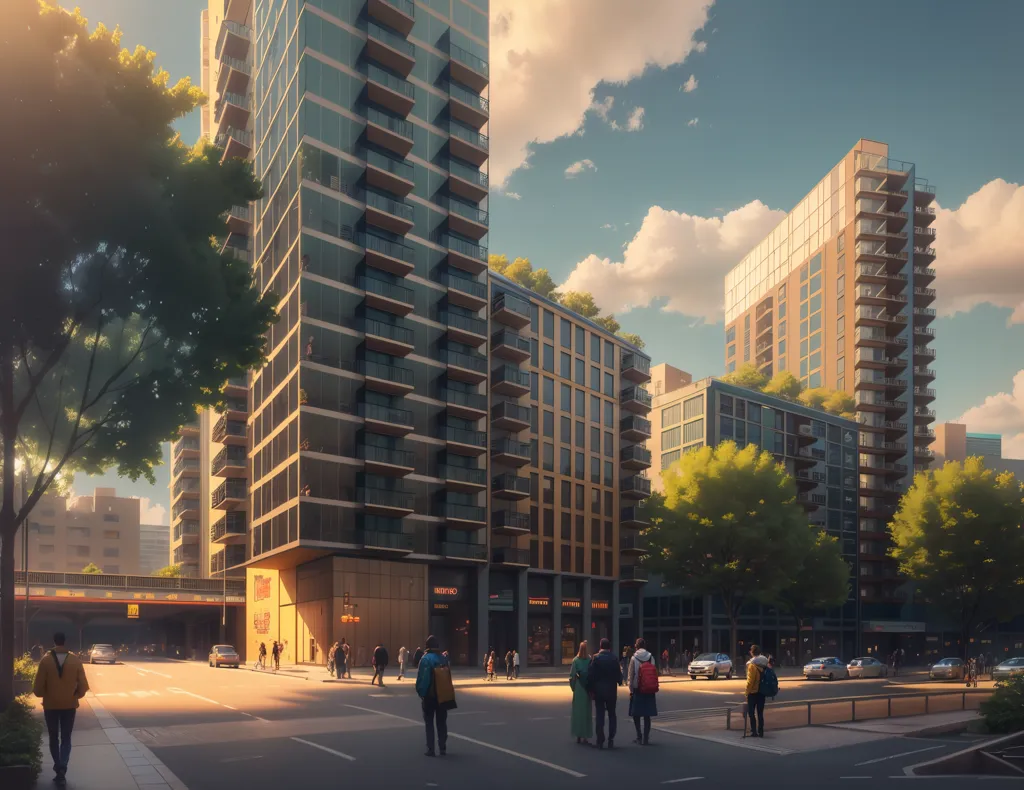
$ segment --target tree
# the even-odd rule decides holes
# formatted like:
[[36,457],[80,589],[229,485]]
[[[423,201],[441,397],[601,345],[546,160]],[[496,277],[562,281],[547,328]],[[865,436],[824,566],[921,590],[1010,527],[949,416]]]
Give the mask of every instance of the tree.
[[651,547],[646,566],[662,574],[669,585],[684,587],[696,594],[714,594],[720,596],[730,623],[730,652],[737,649],[737,624],[741,607],[749,600],[773,601],[798,576],[817,531],[810,526],[804,509],[796,502],[794,483],[781,465],[776,464],[772,456],[750,445],[740,451],[734,442],[728,441],[686,453],[663,473],[664,501],[652,497],[651,525],[647,531]]
[[768,381],[767,377],[752,363],[745,363],[732,372],[722,377],[722,381],[731,384],[744,387],[758,391],[762,391]]
[[805,406],[823,411],[823,405],[829,396],[829,391],[824,388],[815,388],[805,390],[799,394],[798,400]]
[[763,386],[762,391],[767,394],[793,401],[797,400],[803,388],[801,381],[791,372],[783,370],[777,373]]
[[620,331],[621,327],[620,323],[615,319],[614,315],[610,314],[605,316],[601,316],[594,319],[594,322],[612,334],[616,334]]
[[103,573],[101,569],[93,563],[91,562],[80,570],[82,574],[96,575],[100,575]]
[[635,333],[625,332],[620,332],[619,337],[635,346],[637,349],[643,350],[646,345],[641,336]]
[[559,301],[561,305],[569,309],[586,318],[592,319],[596,317],[600,314],[600,309],[595,303],[593,295],[588,292],[570,291],[566,291],[560,294]]
[[856,404],[853,396],[843,391],[837,390],[829,390],[827,396],[821,406],[827,412],[849,419],[856,419],[856,413],[855,415]]
[[532,264],[528,258],[517,257],[510,263],[506,255],[489,255],[488,260],[489,268],[506,277],[519,285],[547,298],[557,299],[556,286],[549,273],[546,269],[534,270]]
[[158,570],[154,574],[154,576],[170,578],[178,578],[183,576],[181,564],[170,564]]
[[970,457],[964,463],[948,462],[941,468],[917,474],[911,487],[903,496],[889,529],[894,545],[891,554],[899,561],[900,571],[915,583],[927,600],[939,607],[959,624],[964,655],[975,628],[980,622],[1006,619],[1020,612],[1024,582],[1019,569],[1024,563],[1024,508],[1020,484],[1012,473],[997,474],[986,468],[980,458]]
[[[171,126],[206,99],[187,79],[170,86],[167,73],[154,68],[154,55],[141,47],[130,53],[120,49],[120,33],[100,26],[90,35],[82,15],[32,0],[7,0],[0,15],[0,24],[10,35],[0,50],[0,73],[19,77],[0,81],[0,107],[18,107],[18,122],[0,126],[0,183],[18,187],[0,190],[0,259],[5,285],[0,291],[0,444],[2,448],[2,501],[0,515],[0,709],[12,700],[15,534],[44,493],[70,469],[94,474],[111,467],[133,480],[143,476],[153,481],[152,467],[162,459],[161,443],[173,438],[199,407],[221,405],[223,382],[263,363],[266,331],[275,319],[276,296],[261,297],[247,261],[219,253],[210,240],[225,234],[224,216],[232,205],[244,205],[261,195],[250,164],[238,159],[221,163],[222,151],[204,140],[191,149],[183,145]],[[15,477],[26,476],[26,496],[15,507]],[[24,471],[15,475],[16,459]]]
[[850,598],[850,566],[842,557],[838,541],[823,530],[818,530],[799,570],[793,578],[792,583],[781,591],[778,602],[793,614],[798,633],[805,617],[808,613],[841,606]]

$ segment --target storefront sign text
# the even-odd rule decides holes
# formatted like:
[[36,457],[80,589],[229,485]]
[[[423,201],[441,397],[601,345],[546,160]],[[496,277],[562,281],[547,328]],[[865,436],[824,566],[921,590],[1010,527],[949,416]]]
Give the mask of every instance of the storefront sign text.
[[578,599],[563,599],[562,604],[562,608],[575,609],[580,609],[582,606],[582,602]]
[[432,588],[434,596],[439,597],[447,597],[451,598],[459,596],[460,591],[458,587],[448,587],[436,586]]
[[609,610],[610,606],[608,601],[592,601],[591,606],[593,611],[605,611]]
[[255,575],[253,582],[253,601],[257,602],[271,598],[271,577],[260,575]]
[[546,597],[530,597],[528,600],[528,605],[531,606],[547,607],[550,606],[550,598]]

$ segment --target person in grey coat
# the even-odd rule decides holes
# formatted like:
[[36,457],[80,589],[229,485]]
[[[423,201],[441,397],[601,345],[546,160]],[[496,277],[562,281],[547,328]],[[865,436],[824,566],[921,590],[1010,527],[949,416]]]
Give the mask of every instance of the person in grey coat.
[[654,662],[654,656],[647,650],[644,638],[637,638],[635,645],[635,651],[629,662],[627,674],[627,684],[630,691],[629,714],[633,719],[637,736],[635,742],[639,745],[648,745],[651,727],[651,718],[657,716],[656,694],[650,693],[640,693],[639,686],[640,668],[642,664]]

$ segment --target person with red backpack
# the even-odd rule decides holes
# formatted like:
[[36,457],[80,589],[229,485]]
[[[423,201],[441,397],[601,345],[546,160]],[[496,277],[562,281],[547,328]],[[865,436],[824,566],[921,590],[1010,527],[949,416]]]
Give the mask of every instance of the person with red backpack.
[[[635,741],[638,745],[648,745],[651,727],[651,718],[657,716],[656,695],[659,689],[658,670],[652,655],[646,648],[646,644],[644,638],[637,638],[635,645],[635,651],[629,663],[627,674],[627,684],[630,690],[629,714],[633,719],[637,737]],[[644,727],[641,731],[641,721]]]

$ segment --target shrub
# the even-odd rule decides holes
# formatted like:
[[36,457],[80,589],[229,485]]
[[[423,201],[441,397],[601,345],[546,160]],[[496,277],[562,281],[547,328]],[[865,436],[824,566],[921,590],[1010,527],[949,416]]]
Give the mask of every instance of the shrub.
[[35,677],[38,664],[31,658],[29,654],[25,654],[15,659],[14,672],[14,679],[21,680],[33,681]]
[[43,725],[34,714],[31,707],[27,701],[19,697],[14,700],[0,716],[0,767],[27,765],[32,768],[34,777],[38,777],[42,767],[41,747],[43,731]]
[[1024,676],[1015,676],[1006,680],[1002,680],[998,682],[992,696],[981,704],[981,711],[990,732],[999,733],[1006,733],[1024,730]]

